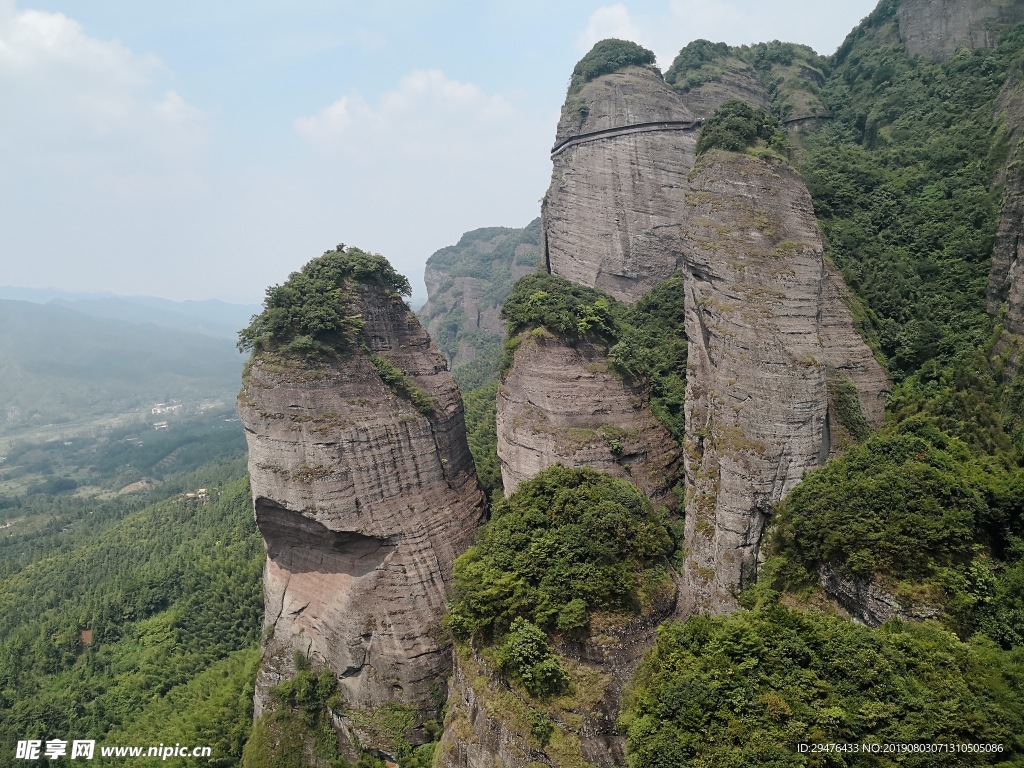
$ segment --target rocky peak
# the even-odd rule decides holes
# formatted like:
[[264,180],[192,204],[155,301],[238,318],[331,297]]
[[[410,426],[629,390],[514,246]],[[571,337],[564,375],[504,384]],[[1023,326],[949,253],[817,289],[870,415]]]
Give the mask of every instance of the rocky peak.
[[[854,418],[880,424],[889,383],[883,370],[854,329],[843,279],[824,262],[824,250],[806,186],[792,168],[774,157],[712,150],[696,158],[696,130],[657,129],[639,133],[605,134],[554,155],[552,181],[542,213],[548,271],[582,285],[599,288],[628,304],[637,301],[656,282],[680,270],[685,282],[687,369],[685,471],[686,485],[686,590],[681,611],[724,612],[735,607],[735,593],[755,580],[761,537],[770,509],[796,485],[806,471],[821,465],[850,438],[850,429],[842,423],[835,393],[852,387]],[[648,71],[629,69],[597,78],[568,99],[558,137],[563,142],[575,98],[582,100],[587,120],[593,111],[602,128],[632,125],[652,114],[683,120],[689,113],[676,90]],[[512,443],[513,428],[498,437]],[[643,110],[644,90],[653,107]]]
[[654,123],[669,123],[634,132],[599,136],[554,154],[552,180],[542,207],[542,252],[548,271],[580,284],[602,289],[617,299],[632,304],[657,283],[675,273],[680,265],[681,245],[678,228],[681,217],[682,187],[692,164],[697,139],[694,118],[679,96],[654,69],[632,66],[596,78],[568,96],[556,135],[556,147],[571,138],[605,130]]
[[[295,673],[293,658],[296,652],[336,674],[347,710],[340,729],[365,747],[390,753],[380,708],[399,708],[412,714],[416,725],[437,717],[438,697],[451,668],[451,648],[440,626],[454,559],[471,544],[485,509],[466,442],[461,398],[444,359],[397,293],[385,285],[364,284],[349,276],[341,281],[341,313],[357,329],[343,350],[300,354],[293,345],[256,347],[237,405],[249,446],[249,467],[256,519],[267,548],[264,588],[266,609],[263,657],[257,679],[256,716],[271,705],[268,689]],[[318,300],[306,296],[302,305],[315,306]]]
[[685,253],[687,332],[690,343],[687,374],[686,467],[686,579],[689,586],[685,610],[718,613],[734,609],[736,593],[756,580],[761,537],[772,507],[793,489],[807,471],[826,462],[845,426],[829,392],[829,379],[852,382],[857,391],[856,406],[872,426],[881,422],[888,385],[884,372],[854,330],[842,298],[840,277],[826,267],[810,197],[800,177],[787,166],[741,153],[712,150],[698,160],[691,175]]
[[484,228],[465,233],[456,245],[440,249],[427,260],[424,275],[429,300],[419,311],[428,332],[448,358],[452,370],[470,362],[483,350],[500,343],[504,335],[504,324],[500,316],[501,306],[515,280],[537,270],[539,257],[540,222],[538,218],[522,229],[499,227]]
[[519,342],[512,367],[503,380],[498,394],[497,417],[498,450],[505,493],[512,494],[520,483],[559,463],[574,467],[587,466],[631,481],[658,503],[674,507],[677,503],[671,492],[681,470],[681,454],[670,433],[651,413],[643,386],[629,383],[611,370],[606,348],[585,340],[571,341],[526,333]]
[[603,130],[626,127],[631,125],[662,121],[689,120],[695,117],[665,83],[661,74],[655,67],[629,66],[621,70],[603,75],[582,85],[577,92],[570,94],[563,106],[556,132],[556,144],[574,136]]

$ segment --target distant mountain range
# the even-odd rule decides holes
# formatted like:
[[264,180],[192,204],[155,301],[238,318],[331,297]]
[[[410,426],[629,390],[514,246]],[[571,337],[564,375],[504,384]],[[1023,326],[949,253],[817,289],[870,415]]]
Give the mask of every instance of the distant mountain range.
[[193,332],[209,336],[235,339],[238,330],[248,325],[250,318],[262,309],[259,304],[234,304],[218,300],[178,301],[146,296],[121,296],[103,293],[79,293],[54,290],[0,286],[0,300],[12,300],[53,305],[94,317]]
[[[172,399],[195,402],[206,399],[232,400],[241,379],[242,360],[231,338],[231,329],[241,327],[244,310],[219,302],[191,302],[199,311],[190,319],[182,303],[114,298],[54,301],[44,304],[22,301],[0,300],[0,435],[50,424],[73,424],[118,415]],[[123,320],[97,316],[105,312],[123,314]],[[151,311],[146,312],[146,301],[153,302]]]

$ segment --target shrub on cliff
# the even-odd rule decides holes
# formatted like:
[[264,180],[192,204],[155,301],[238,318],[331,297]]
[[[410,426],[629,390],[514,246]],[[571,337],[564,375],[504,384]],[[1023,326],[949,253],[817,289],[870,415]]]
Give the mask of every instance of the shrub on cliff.
[[720,74],[724,69],[723,63],[731,56],[731,50],[726,43],[713,43],[705,39],[698,39],[687,44],[679,53],[665,74],[665,81],[684,90],[698,86]]
[[[986,643],[964,644],[934,624],[891,623],[875,631],[833,615],[797,611],[776,604],[723,617],[700,616],[659,628],[655,648],[645,658],[634,679],[633,690],[619,723],[626,728],[629,764],[635,768],[692,765],[763,767],[788,765],[907,766],[1015,764],[1024,745],[1024,706],[1019,694],[1020,660]],[[1002,752],[884,754],[884,744],[990,744]],[[844,752],[799,758],[798,744],[878,744],[878,754]]]
[[509,675],[521,682],[530,693],[537,696],[547,696],[564,692],[569,679],[552,649],[545,632],[530,622],[520,617],[513,620],[508,636],[497,652],[499,667],[503,674]]
[[630,41],[615,39],[605,39],[595,44],[592,48],[574,67],[568,92],[573,93],[579,90],[585,84],[603,75],[615,72],[630,66],[649,66],[655,64],[655,53]]
[[384,257],[340,244],[336,249],[308,262],[300,271],[293,272],[285,283],[267,288],[263,312],[254,317],[248,327],[239,332],[238,346],[240,350],[258,352],[288,348],[294,352],[311,353],[325,349],[344,349],[352,346],[362,327],[361,316],[351,305],[351,292],[357,284],[381,286],[400,295],[409,295],[412,291],[408,280],[396,272]]
[[862,580],[882,577],[891,582],[915,583],[914,594],[923,595],[926,602],[940,601],[946,613],[945,621],[965,637],[979,629],[1007,646],[1019,643],[1024,634],[1024,602],[1011,596],[1024,571],[1020,557],[1024,549],[1024,473],[978,456],[966,444],[940,431],[924,417],[917,416],[876,435],[809,475],[779,507],[776,547],[791,563],[783,569],[782,587],[813,579],[820,565],[827,564],[845,577]]
[[742,101],[733,100],[725,103],[703,125],[696,149],[698,156],[714,148],[730,151],[741,152],[753,147],[760,146],[777,151],[783,155],[788,154],[788,143],[784,132],[777,118],[753,107]]
[[578,285],[556,275],[536,274],[521,278],[514,286],[502,309],[502,315],[507,322],[507,340],[502,369],[507,370],[511,365],[517,343],[517,334],[536,328],[542,328],[562,338],[573,339],[584,337],[595,338],[608,345],[609,360],[619,373],[644,383],[651,397],[650,406],[653,413],[679,441],[683,438],[687,353],[684,308],[684,283],[681,276],[674,276],[658,284],[631,308],[626,307],[599,290]]
[[543,327],[560,336],[577,337],[592,333],[609,338],[615,338],[617,323],[623,312],[622,306],[599,290],[578,285],[558,276],[546,274],[532,274],[517,281],[502,308],[502,317],[507,321],[507,334],[509,338],[529,328]]
[[492,520],[482,529],[477,544],[456,561],[454,579],[457,598],[449,617],[449,625],[459,637],[479,636],[487,640],[508,632],[517,618],[523,618],[546,631],[570,631],[586,627],[591,611],[639,611],[646,572],[661,565],[673,546],[664,523],[664,511],[656,509],[633,484],[586,468],[570,469],[557,464],[521,485],[514,495],[495,504]]

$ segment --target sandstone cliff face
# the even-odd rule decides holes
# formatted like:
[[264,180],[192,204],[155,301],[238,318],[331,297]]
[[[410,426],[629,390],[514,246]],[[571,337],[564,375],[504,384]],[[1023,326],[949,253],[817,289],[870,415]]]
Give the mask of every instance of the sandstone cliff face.
[[[685,468],[686,480],[687,593],[680,610],[725,612],[735,607],[735,593],[755,580],[761,535],[771,507],[795,486],[807,470],[822,464],[836,448],[837,425],[829,413],[828,379],[843,375],[857,387],[861,410],[870,425],[881,423],[888,389],[887,376],[853,328],[846,289],[839,275],[825,265],[817,224],[805,185],[791,169],[742,154],[711,152],[695,164],[693,132],[667,131],[602,138],[554,156],[553,179],[542,214],[549,270],[580,284],[600,288],[625,301],[634,302],[657,281],[680,269],[686,279],[686,327],[691,351],[688,359]],[[634,68],[590,82],[564,109],[557,137],[653,119],[684,119],[688,113],[674,92],[651,71]],[[532,473],[552,447],[535,437],[531,451],[521,449],[530,404],[542,412],[554,406],[526,402],[513,406],[512,396],[503,394],[499,428],[504,474],[513,482]],[[512,376],[531,368],[517,359]],[[555,454],[563,461],[573,461],[569,451]],[[535,414],[536,424],[551,417]],[[588,110],[572,109],[580,101]]]
[[254,358],[237,405],[249,445],[249,466],[256,518],[268,552],[265,574],[266,632],[256,694],[256,716],[268,705],[268,689],[294,673],[293,655],[297,651],[336,673],[347,707],[343,728],[357,735],[363,747],[388,750],[374,716],[384,706],[411,709],[418,724],[437,715],[438,698],[451,667],[451,648],[440,626],[453,559],[470,545],[485,511],[466,443],[461,399],[441,355],[401,300],[381,288],[360,287],[355,302],[366,323],[362,336],[369,349],[406,373],[435,404],[431,415],[424,415],[384,384],[368,355],[357,350],[341,362],[317,364],[267,355]]
[[585,341],[571,343],[548,336],[539,337],[527,332],[516,351],[513,366],[505,378],[498,395],[497,416],[498,451],[505,494],[511,494],[521,482],[558,463],[573,467],[587,466],[631,481],[658,504],[677,505],[671,489],[681,473],[681,454],[671,435],[647,408],[643,387],[631,386],[609,369],[606,349]]
[[993,261],[987,295],[990,314],[997,315],[1006,307],[1004,326],[1008,333],[1017,336],[1024,336],[1024,256],[1020,242],[1024,233],[1024,173],[1020,161],[1020,140],[1024,132],[1024,85],[1015,76],[1005,85],[999,101],[998,111],[1008,132],[1008,141],[1011,148],[1000,177],[1003,184],[1003,197],[993,253]]
[[452,369],[471,362],[481,349],[498,342],[504,337],[504,324],[500,316],[501,306],[515,280],[536,271],[539,259],[540,219],[521,229],[494,227],[466,232],[457,244],[439,250],[427,260],[424,276],[429,301],[418,311],[428,332],[448,358]]
[[1019,0],[901,0],[898,12],[900,38],[909,54],[924,56],[936,61],[950,58],[960,46],[974,49],[995,48],[1006,29],[1024,21],[1024,3]]
[[686,473],[687,482],[685,575],[689,589],[684,610],[718,613],[734,609],[736,592],[755,581],[762,532],[772,506],[792,490],[806,471],[824,463],[833,449],[829,425],[827,382],[830,369],[841,369],[858,385],[861,408],[870,424],[880,423],[886,388],[885,374],[855,332],[822,257],[823,249],[807,189],[792,169],[745,155],[715,150],[702,157],[691,174],[685,269],[688,337]]
[[771,112],[770,102],[757,74],[753,69],[746,64],[727,69],[715,79],[689,89],[682,94],[683,102],[698,116],[709,117],[726,102],[733,100],[743,101],[763,111]]
[[[682,220],[684,183],[693,161],[697,137],[695,131],[672,130],[613,136],[572,147],[554,157],[552,181],[542,207],[543,234],[542,251],[548,271],[580,284],[600,288],[621,301],[633,303],[657,283],[675,273],[681,265],[681,244],[678,226]],[[689,121],[694,116],[654,69],[630,67],[621,72],[606,75],[584,85],[580,92],[568,98],[557,130],[556,143],[584,133],[656,121]]]

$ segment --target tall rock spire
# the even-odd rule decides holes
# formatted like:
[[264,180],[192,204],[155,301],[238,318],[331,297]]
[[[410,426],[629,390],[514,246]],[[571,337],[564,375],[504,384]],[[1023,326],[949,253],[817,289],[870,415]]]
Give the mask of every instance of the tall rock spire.
[[[264,587],[266,609],[263,657],[257,680],[256,716],[271,704],[269,688],[294,674],[296,653],[334,672],[346,707],[342,730],[355,735],[362,746],[389,754],[392,748],[375,718],[382,708],[398,706],[411,713],[417,726],[438,716],[439,697],[451,668],[451,646],[440,626],[454,558],[469,546],[484,515],[484,504],[466,442],[462,401],[444,359],[398,294],[388,286],[361,281],[357,269],[331,284],[338,290],[329,301],[352,326],[337,351],[317,356],[295,351],[296,344],[271,344],[253,354],[237,404],[249,446],[249,467],[256,520],[267,547]],[[302,295],[311,283],[299,281],[293,286],[299,306],[315,306],[318,297]],[[345,269],[349,255],[368,256],[352,250],[328,254]]]
[[819,465],[851,438],[851,427],[840,422],[834,394],[852,384],[864,419],[873,426],[882,422],[888,378],[853,327],[847,302],[852,301],[839,275],[827,265],[808,191],[799,176],[781,159],[713,150],[697,158],[698,124],[676,91],[652,67],[628,66],[571,86],[556,136],[552,180],[542,211],[545,252],[549,271],[586,286],[600,288],[629,304],[636,301],[658,281],[680,271],[684,276],[688,344],[685,465],[686,496],[685,612],[723,612],[733,609],[737,592],[755,581],[762,533],[771,508],[797,484],[806,471]]

